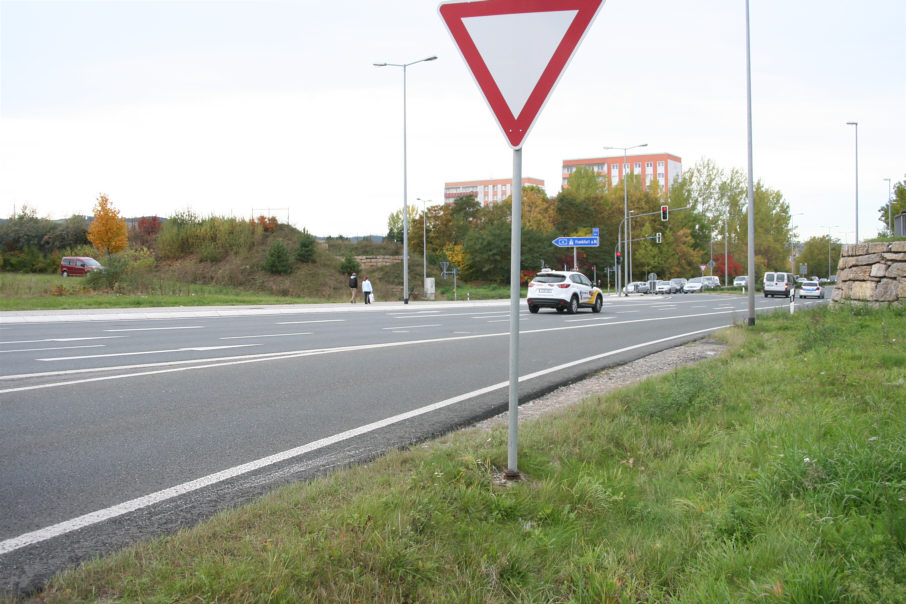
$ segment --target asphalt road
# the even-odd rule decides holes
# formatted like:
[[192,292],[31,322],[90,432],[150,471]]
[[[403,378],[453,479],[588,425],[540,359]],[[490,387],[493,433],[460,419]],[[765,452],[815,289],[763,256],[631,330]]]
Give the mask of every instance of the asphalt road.
[[[310,478],[339,466],[370,459],[391,447],[406,446],[507,409],[509,316],[507,301],[482,302],[301,306],[0,314],[0,591],[32,590],[60,569],[145,538],[189,526],[219,510],[245,502],[283,483]],[[589,373],[701,337],[714,330],[747,319],[747,299],[741,295],[696,295],[609,297],[602,313],[559,314],[546,310],[531,316],[523,303],[520,315],[520,402],[524,402]],[[759,311],[790,308],[787,299],[755,299]],[[798,309],[817,303],[796,301]]]

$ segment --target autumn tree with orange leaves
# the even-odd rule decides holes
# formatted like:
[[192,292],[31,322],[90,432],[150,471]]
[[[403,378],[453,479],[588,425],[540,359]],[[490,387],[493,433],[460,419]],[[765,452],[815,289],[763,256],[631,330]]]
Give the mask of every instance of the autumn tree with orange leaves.
[[87,238],[94,247],[105,255],[118,252],[126,248],[128,244],[128,234],[126,222],[112,205],[106,195],[101,193],[94,208],[94,219],[88,229]]

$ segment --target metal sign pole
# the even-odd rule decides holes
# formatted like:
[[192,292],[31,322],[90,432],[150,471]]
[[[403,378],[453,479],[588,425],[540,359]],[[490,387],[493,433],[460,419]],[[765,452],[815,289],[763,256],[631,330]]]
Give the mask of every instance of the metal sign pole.
[[513,168],[511,236],[510,291],[509,393],[508,421],[508,465],[505,474],[507,478],[519,478],[517,458],[518,442],[518,388],[519,366],[519,323],[521,244],[522,159],[521,148],[513,151]]

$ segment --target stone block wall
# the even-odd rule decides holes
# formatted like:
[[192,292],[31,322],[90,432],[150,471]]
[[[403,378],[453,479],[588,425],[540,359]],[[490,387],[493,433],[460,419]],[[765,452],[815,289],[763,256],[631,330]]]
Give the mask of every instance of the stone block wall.
[[398,263],[402,263],[403,257],[401,256],[371,255],[373,256],[356,256],[355,259],[360,263],[363,268],[373,268]]
[[906,303],[906,240],[893,242],[880,242],[844,245],[837,271],[837,282],[833,292],[832,303],[848,301],[879,304],[884,303]]

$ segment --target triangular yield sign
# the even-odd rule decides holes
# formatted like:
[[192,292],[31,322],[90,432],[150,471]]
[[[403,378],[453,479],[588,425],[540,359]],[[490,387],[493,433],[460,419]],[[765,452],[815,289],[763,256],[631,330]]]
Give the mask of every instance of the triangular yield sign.
[[599,9],[605,0],[483,0],[485,1],[441,3],[439,12],[512,148],[519,149]]

